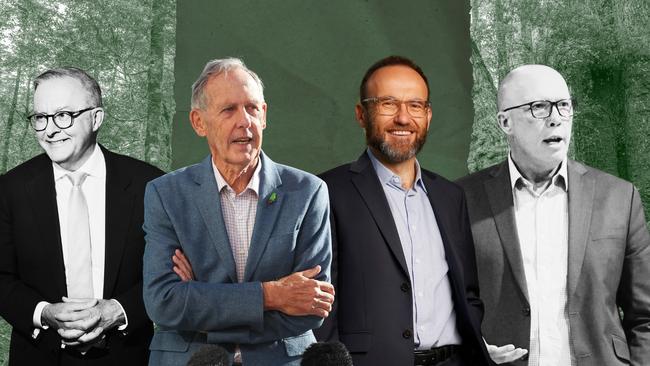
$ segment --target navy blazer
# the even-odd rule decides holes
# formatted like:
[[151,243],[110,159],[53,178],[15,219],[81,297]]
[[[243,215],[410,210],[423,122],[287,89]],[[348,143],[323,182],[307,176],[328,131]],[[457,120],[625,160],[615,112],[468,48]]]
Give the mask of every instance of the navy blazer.
[[[289,316],[277,311],[263,311],[262,283],[319,265],[323,268],[317,279],[329,281],[331,245],[327,188],[320,179],[302,171],[275,163],[262,153],[258,207],[243,282],[238,284],[235,264],[222,214],[220,198],[210,156],[198,164],[181,169],[153,181],[147,187],[145,198],[145,217],[146,247],[144,261],[144,300],[149,315],[158,327],[151,345],[151,365],[184,365],[193,352],[205,343],[219,343],[231,351],[237,343],[241,349],[244,365],[297,365],[305,348],[315,340],[311,330],[320,326],[323,320],[315,316]],[[182,249],[192,265],[196,280],[184,282],[173,272],[171,258],[175,249]]]
[[[332,274],[336,290],[335,309],[317,334],[319,340],[341,340],[351,352],[355,366],[374,365],[413,365],[414,357],[413,318],[411,284],[398,232],[382,187],[368,155],[364,152],[356,162],[338,167],[320,175],[329,187],[334,258]],[[483,307],[479,294],[472,238],[463,192],[458,186],[431,172],[423,169],[422,176],[440,231],[449,268],[449,277],[457,320],[457,328],[468,351],[464,356],[472,366],[489,364],[489,358],[480,334],[480,324],[483,313]]]

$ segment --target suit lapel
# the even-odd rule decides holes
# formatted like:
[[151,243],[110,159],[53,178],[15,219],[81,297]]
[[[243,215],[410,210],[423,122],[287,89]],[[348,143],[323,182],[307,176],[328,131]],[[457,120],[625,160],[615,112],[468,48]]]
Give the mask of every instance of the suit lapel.
[[514,212],[514,205],[507,160],[492,171],[492,178],[485,181],[484,186],[490,205],[502,246],[513,273],[517,284],[524,295],[528,300],[526,281],[523,265],[522,255],[516,229],[516,224]]
[[595,182],[594,178],[586,174],[586,169],[581,165],[571,160],[568,160],[568,178],[569,182],[568,199],[568,209],[569,213],[568,224],[568,264],[567,295],[570,297],[576,289],[584,258],[590,226],[592,209],[594,200],[595,188]]
[[358,160],[351,165],[350,170],[354,173],[352,177],[352,182],[368,208],[388,246],[405,274],[408,276],[408,270],[398,232],[389,205],[370,159],[365,151]]
[[117,279],[122,256],[124,251],[130,222],[133,214],[134,196],[128,189],[131,183],[131,178],[119,165],[113,154],[109,151],[102,147],[102,151],[106,165],[106,198],[105,210],[106,214],[105,223],[105,263],[103,297],[108,298],[112,297],[114,287]]
[[233,283],[238,283],[237,279],[236,268],[228,235],[223,218],[220,197],[217,185],[215,178],[210,155],[198,166],[193,177],[197,187],[190,187],[192,200],[198,208],[213,244],[224,264],[229,277]]
[[38,255],[48,259],[48,268],[41,268],[40,271],[46,274],[53,281],[57,294],[67,294],[67,291],[60,230],[53,171],[52,164],[44,153],[39,159],[39,161],[32,171],[32,175],[25,185],[26,190],[33,213],[35,226],[41,234],[41,244]]
[[286,196],[281,188],[282,182],[276,165],[272,160],[262,153],[260,157],[262,164],[260,175],[259,197],[258,202],[254,228],[250,243],[245,272],[244,277],[244,281],[251,281],[259,262],[265,251],[274,228]]

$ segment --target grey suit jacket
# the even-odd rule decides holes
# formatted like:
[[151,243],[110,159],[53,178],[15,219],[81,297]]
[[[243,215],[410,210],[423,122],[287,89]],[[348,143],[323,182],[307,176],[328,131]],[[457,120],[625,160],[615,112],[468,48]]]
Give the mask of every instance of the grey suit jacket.
[[[158,326],[151,344],[150,365],[184,365],[194,351],[207,343],[218,343],[232,352],[235,344],[239,345],[245,365],[297,365],[305,348],[315,340],[311,330],[320,326],[323,319],[313,316],[288,316],[280,312],[263,310],[262,282],[276,279],[318,265],[323,269],[318,280],[329,280],[331,256],[331,242],[327,187],[321,180],[312,175],[274,162],[263,154],[258,206],[243,282],[238,284],[235,264],[223,218],[217,185],[209,156],[201,163],[181,169],[150,182],[145,193],[145,209],[144,302],[149,316]],[[192,265],[196,280],[183,283],[173,271],[171,258],[175,249],[182,249]]]
[[[568,170],[569,249],[567,289],[571,350],[577,366],[609,365],[648,365],[650,358],[650,240],[639,195],[633,184],[569,159]],[[476,251],[480,290],[485,306],[485,315],[481,330],[488,343],[499,345],[513,343],[518,347],[529,348],[530,314],[526,282],[516,227],[507,161],[463,178],[458,181],[465,191]],[[526,360],[519,360],[512,365],[526,365]],[[618,308],[626,315],[621,319]]]

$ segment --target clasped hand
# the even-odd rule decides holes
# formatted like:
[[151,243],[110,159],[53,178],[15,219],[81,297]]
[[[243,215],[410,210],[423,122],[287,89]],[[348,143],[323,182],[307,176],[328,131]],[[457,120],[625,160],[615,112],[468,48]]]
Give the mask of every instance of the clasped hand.
[[63,297],[62,302],[46,305],[41,316],[42,322],[55,329],[62,339],[62,343],[67,346],[71,346],[92,345],[100,341],[105,337],[103,333],[107,330],[124,323],[124,316],[119,305],[115,301],[102,299],[74,299]]
[[[276,310],[289,315],[296,316],[313,315],[326,318],[331,311],[335,293],[334,287],[328,282],[313,279],[322,271],[319,265],[312,268],[294,273],[275,281],[263,282],[264,310]],[[190,263],[182,251],[176,250],[172,258],[174,264],[173,271],[184,281],[194,280],[194,274]]]

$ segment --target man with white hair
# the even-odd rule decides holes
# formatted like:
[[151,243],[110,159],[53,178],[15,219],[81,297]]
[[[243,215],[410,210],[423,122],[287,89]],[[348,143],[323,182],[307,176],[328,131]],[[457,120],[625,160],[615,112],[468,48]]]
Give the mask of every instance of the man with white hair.
[[[301,353],[315,340],[312,332],[329,313],[334,297],[333,286],[328,283],[331,258],[331,243],[327,188],[321,180],[311,174],[273,162],[261,149],[267,109],[261,79],[239,59],[210,60],[193,86],[190,120],[196,134],[206,138],[211,154],[200,163],[175,171],[151,182],[145,192],[145,209],[144,302],[149,315],[158,326],[151,345],[150,365],[185,365],[193,352],[206,344],[218,344],[225,348],[236,365],[299,365]],[[180,257],[187,266],[175,268]]]
[[[482,331],[487,343],[501,346],[488,346],[491,356],[499,363],[536,366],[647,365],[650,357],[650,241],[638,190],[630,183],[567,158],[574,108],[565,79],[552,68],[541,65],[524,65],[513,70],[501,81],[498,92],[498,124],[507,137],[510,150],[506,161],[463,178],[458,183],[465,189],[477,258],[479,284],[485,308]],[[521,358],[523,348],[529,350],[529,354]]]

